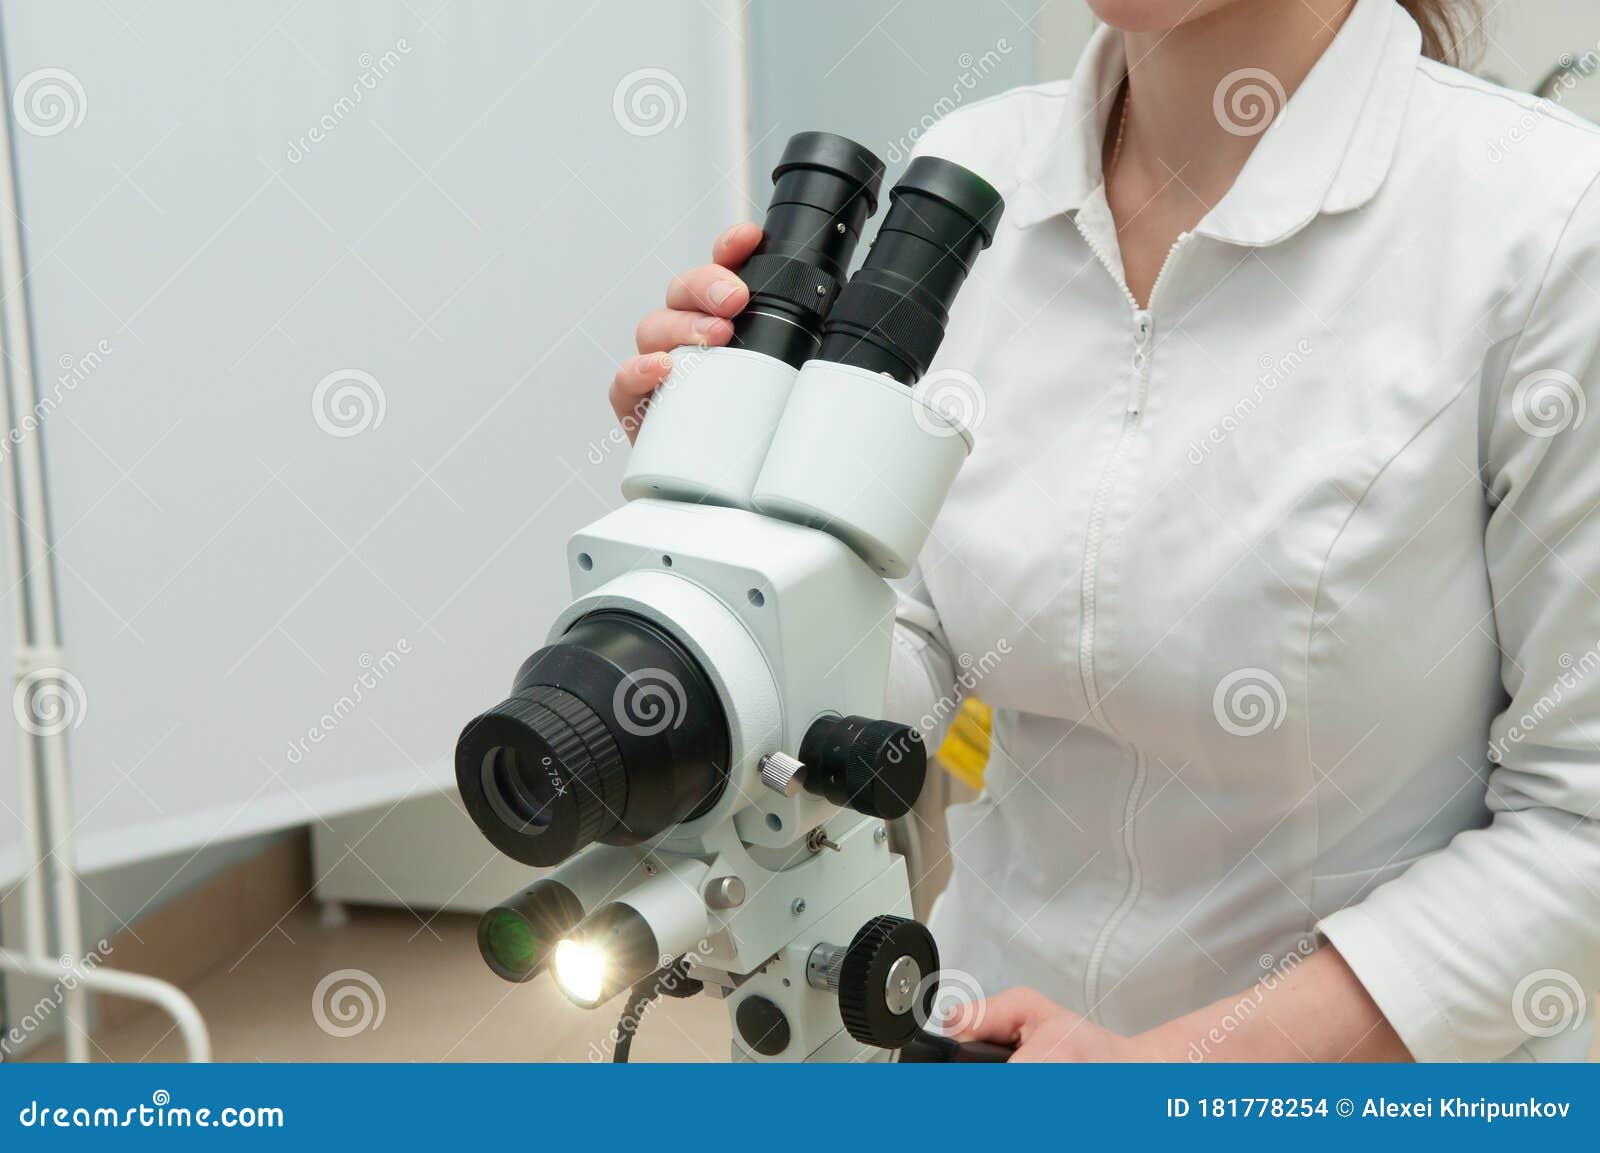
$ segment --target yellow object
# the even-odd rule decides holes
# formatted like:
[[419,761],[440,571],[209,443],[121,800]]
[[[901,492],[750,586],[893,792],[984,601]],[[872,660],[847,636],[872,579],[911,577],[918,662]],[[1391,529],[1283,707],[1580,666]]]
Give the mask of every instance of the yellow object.
[[965,699],[942,744],[935,754],[936,761],[952,775],[975,791],[982,791],[985,770],[990,754],[992,714],[990,707],[978,698],[970,697]]

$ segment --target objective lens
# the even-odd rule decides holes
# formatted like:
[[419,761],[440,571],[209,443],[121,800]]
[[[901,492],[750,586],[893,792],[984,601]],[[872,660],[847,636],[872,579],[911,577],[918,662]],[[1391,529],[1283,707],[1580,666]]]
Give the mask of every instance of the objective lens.
[[886,373],[905,384],[912,385],[925,373],[944,336],[949,308],[979,253],[991,243],[1005,206],[999,193],[980,177],[959,165],[934,157],[918,157],[890,192],[892,203],[862,267],[853,276],[826,320],[819,358]]
[[694,657],[667,633],[639,616],[606,611],[583,618],[556,643],[538,651],[522,666],[509,698],[466,725],[455,749],[457,784],[468,813],[494,846],[520,862],[537,866],[555,866],[595,841],[617,845],[637,843],[712,808],[726,784],[730,757],[728,727],[719,696]]
[[843,137],[810,131],[791,137],[773,174],[774,191],[764,223],[764,240],[739,272],[751,292],[749,304],[735,320],[732,345],[771,355],[797,367],[817,352],[824,318],[835,300],[866,220],[874,213],[885,167],[869,150]]
[[557,942],[581,921],[584,910],[575,895],[564,884],[544,878],[484,913],[478,922],[477,939],[480,952],[490,969],[503,979],[514,982],[526,982],[542,970]]

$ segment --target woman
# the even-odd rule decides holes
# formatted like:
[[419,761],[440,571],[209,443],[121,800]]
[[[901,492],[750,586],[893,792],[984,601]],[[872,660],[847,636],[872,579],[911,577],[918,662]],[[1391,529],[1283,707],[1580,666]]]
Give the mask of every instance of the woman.
[[[965,412],[978,439],[905,594],[891,692],[905,718],[934,713],[962,656],[1004,653],[978,690],[997,710],[985,795],[950,814],[955,876],[932,917],[946,962],[998,995],[958,1013],[959,1032],[1019,1044],[1019,1060],[1582,1058],[1593,1034],[1584,1003],[1600,980],[1600,420],[1582,417],[1600,378],[1600,134],[1554,108],[1481,82],[1438,61],[1475,17],[1451,0],[1090,0],[1104,23],[1071,81],[1015,90],[945,118],[921,146],[987,175],[1008,200],[1003,229],[963,293],[928,388],[982,382]],[[733,274],[760,234],[742,223],[716,241],[713,265],[677,277],[611,387],[625,423],[668,370],[673,346],[725,342],[748,293]]]

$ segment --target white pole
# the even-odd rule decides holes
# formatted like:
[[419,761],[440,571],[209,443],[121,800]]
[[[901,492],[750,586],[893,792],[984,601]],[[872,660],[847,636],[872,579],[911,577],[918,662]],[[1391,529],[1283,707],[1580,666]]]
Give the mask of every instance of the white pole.
[[[173,1015],[183,1033],[191,1060],[209,1060],[209,1041],[195,1005],[175,986],[147,977],[85,968],[71,817],[73,810],[65,725],[40,725],[37,733],[21,722],[30,710],[21,708],[17,720],[22,733],[19,750],[28,874],[24,880],[24,942],[29,956],[0,948],[0,968],[62,981],[67,1059],[78,1063],[89,1060],[86,988],[94,988],[153,1002]],[[0,298],[0,383],[4,390],[5,410],[18,432],[13,459],[5,463],[5,493],[15,528],[7,566],[13,577],[11,594],[18,603],[18,680],[45,671],[71,685],[60,643],[41,428],[35,418],[31,432],[19,422],[39,409],[16,181],[4,39],[0,35],[0,92],[5,114],[0,117]],[[45,922],[41,886],[43,877],[49,877],[56,949],[68,965],[46,957]],[[43,838],[38,829],[41,794],[47,819]]]
[[208,1032],[198,1009],[188,996],[171,984],[147,976],[100,968],[89,968],[82,963],[65,970],[56,964],[0,947],[0,968],[9,968],[32,977],[63,982],[70,980],[76,985],[118,996],[148,1001],[163,1009],[172,1017],[185,1044],[191,1061],[208,1062],[211,1056]]
[[[12,505],[22,582],[11,594],[24,602],[25,630],[19,637],[19,677],[53,666],[58,643],[53,572],[47,540],[48,520],[40,445],[42,430],[14,441],[14,484],[20,503]],[[7,409],[14,420],[35,412],[38,400],[32,355],[12,145],[11,118],[8,114],[0,123],[4,155],[0,168],[0,286],[4,291],[2,316],[7,380]],[[37,833],[31,838],[37,869],[51,880],[57,951],[77,965],[83,955],[75,873],[72,866],[69,823],[63,818],[71,810],[63,734],[31,734],[24,725],[24,737],[42,750],[42,784],[26,790],[36,805],[42,791],[48,816],[47,844],[41,844]],[[71,1061],[88,1060],[87,1003],[81,988],[67,993],[65,1004],[66,1053]],[[0,59],[0,88],[10,89]]]

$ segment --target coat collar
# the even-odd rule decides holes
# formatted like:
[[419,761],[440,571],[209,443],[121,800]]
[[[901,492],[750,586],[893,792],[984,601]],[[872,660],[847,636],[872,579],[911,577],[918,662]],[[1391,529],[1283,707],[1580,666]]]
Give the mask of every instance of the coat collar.
[[[1360,208],[1376,194],[1390,169],[1420,51],[1421,35],[1416,23],[1394,0],[1359,0],[1337,36],[1261,138],[1232,188],[1196,228],[1196,232],[1229,243],[1264,247],[1288,239],[1322,212],[1337,213]],[[1101,151],[1110,111],[1126,68],[1121,35],[1104,26],[1092,38],[1071,81],[1061,114],[1025,166],[1012,211],[1015,222],[1025,228],[1058,214],[1076,212],[1102,184]]]

